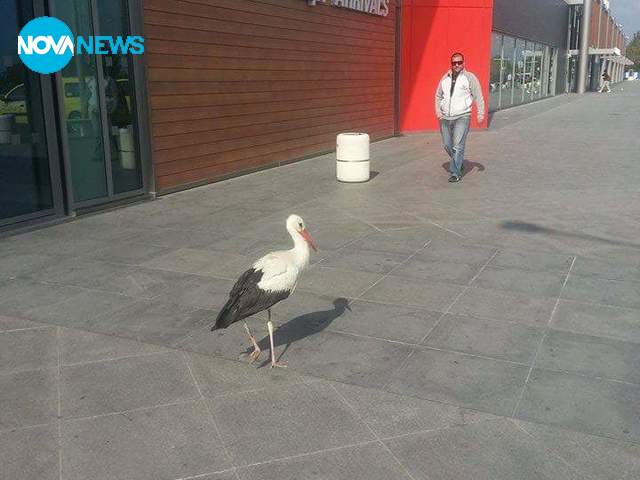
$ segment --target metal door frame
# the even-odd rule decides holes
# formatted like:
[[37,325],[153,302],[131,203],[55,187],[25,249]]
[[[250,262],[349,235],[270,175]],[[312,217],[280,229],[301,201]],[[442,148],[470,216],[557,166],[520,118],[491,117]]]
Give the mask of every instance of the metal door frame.
[[[67,130],[63,127],[65,123],[63,104],[64,96],[61,72],[55,73],[55,79],[57,90],[59,136],[64,164],[67,208],[67,213],[73,216],[80,210],[100,206],[107,206],[115,202],[140,196],[152,191],[153,167],[151,163],[150,135],[148,109],[148,100],[145,94],[146,79],[144,73],[143,55],[130,55],[129,59],[133,65],[132,71],[134,88],[134,102],[135,110],[132,114],[136,120],[134,125],[137,135],[137,140],[135,144],[137,158],[139,159],[142,184],[141,188],[126,192],[114,193],[112,176],[110,135],[104,86],[103,60],[101,55],[96,55],[96,71],[99,95],[98,99],[101,111],[102,139],[105,163],[104,167],[107,185],[107,195],[99,198],[81,201],[74,200],[69,146]],[[128,11],[130,35],[141,34],[141,21],[142,5],[136,0],[127,0],[126,4]],[[94,35],[100,35],[99,28],[99,12],[97,0],[89,0],[93,25],[92,31]],[[48,0],[50,13],[55,16],[55,3],[65,0]],[[47,0],[36,0],[43,2]]]
[[[4,231],[7,228],[13,228],[25,223],[43,218],[62,217],[65,213],[65,206],[60,167],[60,161],[58,145],[58,136],[54,100],[54,95],[51,76],[37,74],[39,84],[41,105],[44,117],[44,131],[49,167],[49,174],[53,207],[42,210],[0,220],[0,230]],[[31,0],[34,17],[44,16],[46,12],[44,4],[45,0]]]

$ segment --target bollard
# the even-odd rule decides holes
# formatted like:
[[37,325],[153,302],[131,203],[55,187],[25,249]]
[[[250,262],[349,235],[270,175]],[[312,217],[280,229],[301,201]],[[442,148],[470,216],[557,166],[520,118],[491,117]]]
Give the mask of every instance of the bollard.
[[336,170],[337,180],[343,182],[365,182],[369,180],[370,176],[370,142],[369,135],[365,133],[354,132],[340,133],[337,137],[336,160]]

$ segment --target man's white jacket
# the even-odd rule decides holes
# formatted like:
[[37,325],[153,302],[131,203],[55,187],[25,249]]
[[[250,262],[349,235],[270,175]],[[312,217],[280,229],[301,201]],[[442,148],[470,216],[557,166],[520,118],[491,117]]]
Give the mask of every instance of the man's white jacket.
[[449,120],[453,120],[460,117],[471,114],[473,101],[475,100],[477,108],[477,113],[479,118],[483,118],[485,113],[485,106],[481,88],[477,77],[473,74],[463,69],[459,74],[456,81],[453,93],[451,95],[451,89],[452,79],[450,71],[442,78],[438,86],[435,97],[435,109],[437,117]]

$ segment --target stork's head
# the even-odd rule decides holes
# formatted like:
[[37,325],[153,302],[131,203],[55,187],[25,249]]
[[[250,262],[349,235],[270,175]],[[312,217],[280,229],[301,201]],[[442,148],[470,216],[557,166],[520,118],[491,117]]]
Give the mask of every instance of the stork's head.
[[299,215],[291,214],[287,219],[286,225],[287,229],[291,235],[295,239],[297,235],[302,238],[314,251],[318,251],[311,236],[307,230],[303,219]]

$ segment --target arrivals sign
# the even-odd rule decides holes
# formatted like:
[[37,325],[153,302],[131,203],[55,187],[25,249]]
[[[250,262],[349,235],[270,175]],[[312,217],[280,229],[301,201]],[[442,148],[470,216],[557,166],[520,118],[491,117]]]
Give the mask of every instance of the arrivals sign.
[[312,6],[319,4],[324,4],[347,9],[380,16],[387,16],[389,12],[389,0],[307,0],[308,4]]

